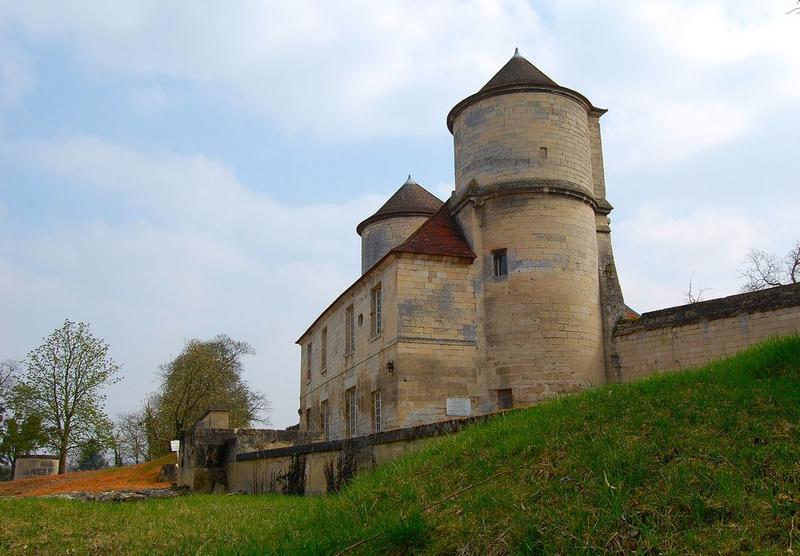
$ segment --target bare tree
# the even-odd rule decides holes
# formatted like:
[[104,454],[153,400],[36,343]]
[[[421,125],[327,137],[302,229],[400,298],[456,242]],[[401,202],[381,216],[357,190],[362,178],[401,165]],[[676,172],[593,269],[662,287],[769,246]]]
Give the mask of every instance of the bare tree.
[[687,291],[684,292],[684,299],[687,304],[691,304],[696,303],[702,301],[703,296],[706,292],[711,291],[711,288],[703,288],[702,286],[698,286],[698,288],[695,292],[693,285],[693,280],[695,273],[692,273],[689,280],[688,287]]
[[800,13],[800,0],[798,0],[798,6],[792,9],[788,12],[785,14],[788,15],[794,13]]
[[18,361],[8,359],[0,363],[0,424],[3,421],[5,413],[8,409],[8,404],[12,389],[20,376],[20,366]]
[[755,249],[751,249],[742,261],[747,267],[739,273],[744,282],[741,291],[750,292],[787,284],[800,282],[800,238],[794,242],[792,248],[781,258],[773,253]]
[[25,377],[15,389],[15,405],[24,408],[25,414],[41,416],[43,426],[48,434],[48,444],[58,452],[60,462],[59,473],[64,473],[67,468],[66,461],[68,452],[78,448],[91,438],[96,438],[99,432],[107,429],[108,420],[103,409],[103,403],[105,399],[104,387],[117,381],[118,366],[108,355],[109,345],[89,332],[89,324],[66,321],[47,338],[42,344],[30,352],[25,361],[27,372]]
[[118,414],[114,427],[114,434],[117,445],[120,460],[124,463],[131,463],[136,464],[141,463],[149,459],[148,454],[148,442],[144,412],[141,410]]

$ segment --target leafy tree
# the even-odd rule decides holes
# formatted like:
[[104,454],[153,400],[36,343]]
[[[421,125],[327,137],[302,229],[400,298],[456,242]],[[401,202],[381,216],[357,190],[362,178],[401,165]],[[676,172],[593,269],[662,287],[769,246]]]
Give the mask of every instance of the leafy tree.
[[106,456],[106,448],[104,439],[96,438],[91,438],[80,446],[79,449],[75,469],[80,471],[104,469],[109,466]]
[[48,444],[58,452],[60,462],[59,473],[65,473],[68,452],[79,447],[92,438],[96,438],[100,429],[107,430],[108,421],[103,408],[105,398],[104,387],[117,382],[118,365],[108,356],[109,345],[89,332],[89,324],[66,321],[47,338],[41,345],[29,353],[25,361],[27,374],[15,390],[15,403],[25,414],[41,416],[43,426],[48,434]]
[[800,238],[794,242],[793,246],[782,258],[772,253],[755,249],[751,249],[742,262],[746,265],[745,271],[740,272],[740,276],[745,281],[742,287],[742,291],[749,292],[787,284],[800,282]]
[[0,442],[0,461],[10,465],[12,478],[17,459],[21,455],[35,451],[46,439],[42,426],[41,418],[35,414],[22,418],[17,415],[6,420],[4,426],[4,433]]
[[208,341],[194,339],[187,342],[183,351],[174,359],[160,368],[160,394],[150,401],[156,409],[149,425],[153,430],[153,436],[160,453],[166,448],[166,442],[179,436],[182,430],[193,425],[210,406],[221,406],[230,409],[231,427],[244,428],[255,422],[268,422],[269,405],[262,393],[252,390],[242,377],[243,367],[240,358],[255,352],[248,343],[235,340],[226,335],[219,335]]

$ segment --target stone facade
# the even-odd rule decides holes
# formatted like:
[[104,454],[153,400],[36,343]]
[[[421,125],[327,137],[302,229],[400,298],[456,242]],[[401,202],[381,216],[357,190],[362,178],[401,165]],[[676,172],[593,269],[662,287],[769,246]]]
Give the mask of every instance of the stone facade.
[[[465,406],[459,413],[482,414],[517,405],[525,405],[606,381],[613,326],[625,312],[611,248],[599,123],[600,111],[579,94],[546,81],[545,86],[505,84],[506,75],[527,74],[533,66],[517,56],[492,81],[494,88],[469,97],[454,108],[447,120],[454,136],[456,190],[443,207],[473,257],[454,256],[446,249],[408,253],[404,243],[425,233],[433,217],[407,216],[416,210],[406,190],[410,180],[376,213],[358,227],[362,238],[362,277],[326,310],[299,340],[301,347],[301,430],[322,431],[329,440],[443,420],[453,416],[452,402]],[[383,324],[380,337],[370,338],[371,291],[381,284]],[[347,310],[352,306],[356,320],[354,353],[345,353],[349,323]],[[380,391],[380,425],[376,424],[375,393]],[[354,419],[347,404],[354,391],[356,398]],[[502,273],[495,266],[498,252],[504,256]]]

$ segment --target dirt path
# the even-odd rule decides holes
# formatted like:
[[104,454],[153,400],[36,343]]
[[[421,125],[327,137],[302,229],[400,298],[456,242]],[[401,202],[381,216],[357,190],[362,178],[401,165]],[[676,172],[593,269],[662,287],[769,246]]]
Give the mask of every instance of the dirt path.
[[0,482],[0,496],[35,496],[73,492],[100,492],[114,490],[131,490],[169,487],[170,483],[158,482],[157,478],[163,465],[169,463],[175,463],[175,455],[171,454],[157,460],[137,465],[93,471],[72,472],[57,476],[40,477],[4,482]]

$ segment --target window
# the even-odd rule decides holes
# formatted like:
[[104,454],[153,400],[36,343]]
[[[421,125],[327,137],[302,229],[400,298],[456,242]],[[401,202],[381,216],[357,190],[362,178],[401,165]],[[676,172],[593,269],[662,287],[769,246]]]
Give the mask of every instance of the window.
[[345,336],[345,354],[353,353],[355,345],[354,338],[355,334],[354,311],[352,304],[346,309]]
[[381,394],[380,389],[372,393],[372,418],[373,432],[377,433],[382,431],[382,415],[381,398]]
[[494,276],[503,276],[508,274],[507,257],[507,249],[503,249],[499,250],[492,251],[493,261],[493,266]]
[[549,158],[548,157],[548,152],[546,147],[540,147],[539,152],[540,158],[545,159]]
[[382,327],[382,304],[381,285],[379,284],[373,288],[371,292],[370,314],[371,320],[371,336],[375,337],[381,333]]
[[330,439],[329,438],[329,429],[328,400],[322,400],[320,406],[320,429],[323,433],[326,440]]
[[325,372],[327,369],[327,333],[328,335],[327,327],[322,329],[321,338],[321,372]]
[[307,382],[311,381],[312,369],[312,343],[310,340],[306,348],[306,378]]
[[307,408],[306,411],[306,430],[311,432],[312,428],[311,408]]
[[498,401],[498,405],[499,409],[509,409],[513,408],[513,394],[512,389],[501,389],[497,391]]
[[345,390],[345,411],[346,433],[346,437],[354,437],[356,434],[357,412],[355,387]]

